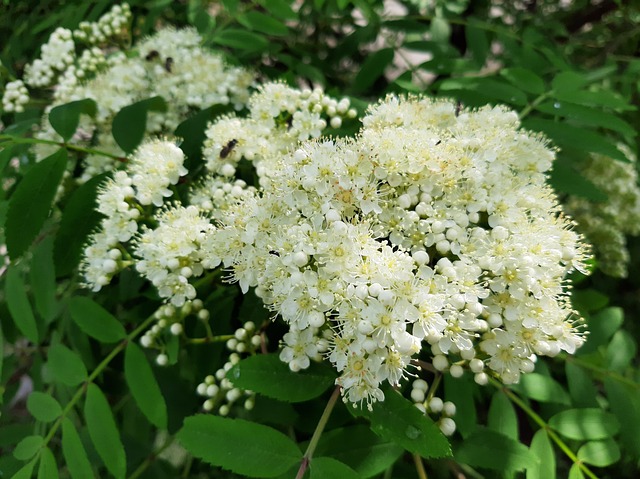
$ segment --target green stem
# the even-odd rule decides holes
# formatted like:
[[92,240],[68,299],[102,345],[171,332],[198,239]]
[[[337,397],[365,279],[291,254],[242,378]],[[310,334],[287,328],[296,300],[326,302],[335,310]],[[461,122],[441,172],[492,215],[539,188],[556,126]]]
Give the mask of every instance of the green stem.
[[186,341],[191,344],[207,344],[217,342],[224,342],[235,337],[232,333],[229,335],[210,336],[199,338],[187,338]]
[[296,476],[296,479],[302,479],[311,461],[313,454],[330,416],[337,400],[340,395],[341,386],[336,386],[317,425],[301,462],[300,467]]
[[579,366],[585,369],[588,369],[604,376],[610,377],[612,379],[627,385],[636,389],[640,389],[640,383],[638,383],[617,373],[595,365],[581,359],[567,356],[568,357],[559,358],[569,362],[574,363]]
[[520,112],[519,117],[520,120],[524,119],[527,116],[541,103],[552,95],[554,91],[550,91],[543,93],[536,98],[530,103]]
[[52,439],[61,425],[64,419],[78,402],[86,391],[89,384],[93,382],[96,377],[103,372],[113,359],[125,348],[127,344],[148,327],[155,319],[154,315],[151,315],[115,347],[103,360],[89,376],[86,381],[82,384],[68,403],[67,403],[60,416],[52,426],[43,442],[42,447],[45,447]]
[[163,445],[154,451],[148,456],[145,459],[138,467],[129,477],[128,479],[136,479],[156,460],[158,456],[172,444],[175,438],[173,436],[169,436]]
[[29,138],[17,137],[10,135],[0,135],[0,142],[5,141],[21,144],[49,144],[88,154],[95,154],[111,158],[123,162],[127,162],[127,158],[118,155],[95,149],[83,147],[63,142],[34,138]]
[[503,391],[511,401],[520,407],[532,420],[538,424],[565,454],[575,464],[591,479],[599,479],[573,452],[561,438],[551,429],[549,425],[518,396],[513,392],[494,379],[490,379],[493,386]]
[[424,466],[422,459],[419,454],[415,453],[413,454],[413,458],[416,468],[416,469],[419,479],[428,479]]

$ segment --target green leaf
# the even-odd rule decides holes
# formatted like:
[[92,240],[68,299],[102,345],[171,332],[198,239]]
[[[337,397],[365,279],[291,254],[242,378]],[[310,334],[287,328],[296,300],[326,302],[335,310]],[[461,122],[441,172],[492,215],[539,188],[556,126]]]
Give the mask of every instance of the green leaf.
[[562,411],[549,419],[548,425],[564,436],[570,439],[581,440],[591,440],[608,438],[616,434],[620,430],[620,425],[614,415],[597,408],[582,408]]
[[103,174],[91,179],[76,190],[69,199],[64,210],[54,244],[54,262],[57,277],[70,274],[78,264],[85,244],[89,235],[98,225],[103,216],[95,210],[98,188],[107,175]]
[[36,344],[39,342],[39,338],[36,320],[34,315],[25,290],[25,284],[18,270],[14,267],[9,267],[6,274],[5,291],[6,300],[9,311],[17,327],[32,343]]
[[150,422],[159,428],[163,429],[167,429],[167,410],[165,401],[155,377],[145,355],[139,347],[134,342],[129,342],[125,351],[125,355],[124,370],[127,383],[137,405]]
[[253,30],[274,36],[286,36],[289,32],[288,27],[280,21],[272,17],[256,11],[250,11],[243,15],[238,17],[237,16],[238,21]]
[[518,419],[514,408],[508,397],[501,391],[496,391],[493,396],[490,406],[488,416],[488,426],[490,429],[500,433],[512,439],[517,440],[519,436],[518,431]]
[[472,466],[502,471],[517,471],[535,467],[538,461],[535,455],[524,445],[497,432],[483,428],[479,428],[463,441],[455,454],[456,461]]
[[322,435],[316,449],[316,454],[322,456],[330,456],[347,465],[365,479],[380,474],[392,466],[403,453],[403,449],[392,442],[386,441],[376,435],[365,425],[356,425],[348,427],[336,429],[326,432]]
[[568,479],[585,479],[585,477],[579,465],[580,464],[573,464],[570,469],[569,472]]
[[439,85],[439,93],[443,94],[454,94],[460,97],[460,99],[471,106],[479,106],[484,103],[489,102],[494,103],[503,103],[520,106],[527,105],[527,95],[520,89],[513,86],[496,76],[497,77],[468,77],[449,79],[442,81]]
[[[608,296],[594,289],[580,289],[572,292],[571,299],[573,306],[583,312],[593,312],[604,308],[609,302]],[[614,324],[618,321],[613,318],[606,317],[605,321],[612,320]],[[588,329],[591,333],[591,323]],[[597,317],[604,312],[598,313]],[[607,313],[607,315],[614,313]],[[613,334],[612,332],[609,337]]]
[[84,114],[95,117],[97,110],[97,106],[95,101],[91,99],[83,99],[54,107],[49,113],[48,118],[51,125],[54,129],[66,142],[73,136],[77,129],[80,118],[80,114]]
[[244,30],[233,28],[229,28],[219,32],[212,40],[214,43],[233,48],[246,51],[262,51],[267,49],[269,45],[268,41],[264,36]]
[[17,459],[22,461],[26,461],[30,459],[36,455],[42,446],[44,442],[44,438],[39,435],[31,435],[33,436],[28,436],[21,440],[16,446],[13,452],[13,456]]
[[431,39],[437,42],[448,43],[449,39],[451,35],[451,27],[448,21],[444,18],[440,16],[436,16],[432,21],[429,28]]
[[611,341],[607,347],[607,365],[608,369],[620,372],[627,368],[634,357],[636,356],[637,348],[636,344],[632,336],[627,331],[621,330],[615,333]]
[[551,101],[547,101],[536,106],[537,110],[554,116],[558,115],[586,125],[606,128],[620,133],[626,136],[633,137],[637,134],[636,130],[627,122],[619,116],[615,114],[592,108],[565,102]]
[[354,416],[363,416],[371,422],[371,430],[378,435],[401,446],[412,453],[416,453],[425,458],[432,458],[447,457],[451,455],[451,448],[447,439],[433,421],[421,412],[409,401],[404,398],[397,392],[390,388],[386,388],[384,401],[375,403],[371,412],[366,408],[349,408]]
[[53,260],[53,238],[49,235],[34,249],[30,267],[30,281],[35,301],[36,309],[42,318],[49,322],[54,318],[57,311],[55,272]]
[[284,20],[298,20],[298,13],[294,11],[291,7],[290,3],[285,0],[259,0],[258,3],[264,7],[268,12],[274,16]]
[[348,466],[332,458],[326,457],[315,457],[311,460],[310,467],[310,479],[333,479],[337,478],[344,479],[358,479],[361,477],[352,469]]
[[500,70],[499,74],[515,86],[527,92],[538,96],[546,91],[544,80],[534,72],[528,69],[519,67],[513,67]]
[[115,116],[112,123],[112,133],[116,142],[125,153],[129,154],[133,152],[141,142],[144,136],[146,130],[147,116],[149,111],[165,112],[167,108],[167,104],[161,96],[157,96],[148,99],[142,100],[121,109]]
[[[586,343],[578,350],[579,354],[587,354],[594,351],[600,346],[608,343],[610,339],[621,326],[624,320],[624,313],[621,307],[609,307],[588,318],[587,322],[589,334]],[[574,294],[579,291],[573,291]]]
[[580,89],[587,84],[587,79],[583,75],[570,71],[564,71],[555,76],[551,85],[554,92],[568,92]]
[[51,422],[58,418],[62,413],[62,408],[56,399],[49,394],[37,391],[33,391],[29,396],[27,400],[27,408],[34,418],[39,421],[46,422]]
[[335,375],[333,369],[323,364],[314,363],[306,370],[295,373],[290,370],[288,366],[279,359],[277,354],[268,354],[266,355],[255,355],[242,360],[227,373],[227,378],[231,380],[235,387],[251,390],[269,397],[289,402],[302,402],[318,397],[335,382]]
[[471,52],[475,65],[480,68],[485,65],[490,49],[490,45],[486,29],[480,28],[474,21],[470,21],[465,28],[465,32],[467,43],[467,47]]
[[14,155],[14,151],[15,147],[3,147],[0,151],[0,173],[1,173]]
[[638,394],[638,388],[629,386],[610,378],[605,378],[604,385],[611,410],[616,416],[620,424],[620,439],[621,443],[630,454],[636,459],[640,459],[640,441],[638,441],[638,431],[640,431],[640,394]]
[[550,377],[537,373],[531,373],[521,376],[520,383],[511,386],[512,389],[531,399],[542,402],[548,402],[569,405],[570,399],[567,393],[561,385]]
[[569,393],[571,397],[573,405],[580,407],[597,407],[598,403],[596,397],[598,393],[591,377],[579,366],[568,360],[565,364],[565,369]]
[[607,90],[593,91],[589,91],[573,89],[574,90],[563,90],[554,92],[554,98],[561,101],[568,102],[580,105],[592,107],[604,107],[621,110],[631,110],[636,109],[622,97],[615,93]]
[[31,479],[36,460],[35,459],[26,464],[11,477],[11,479]]
[[37,475],[37,479],[58,479],[59,477],[57,464],[54,455],[48,447],[45,447],[42,451],[40,455],[40,461]]
[[586,128],[582,128],[555,121],[537,118],[531,118],[523,121],[523,126],[528,129],[542,132],[561,147],[578,150],[591,153],[599,153],[624,162],[628,161],[624,153],[619,150],[612,141],[592,130]]
[[87,370],[79,355],[62,344],[55,344],[49,347],[48,356],[48,360],[47,367],[55,380],[69,386],[75,386],[81,383],[87,379]]
[[391,48],[383,48],[369,55],[362,64],[360,70],[353,81],[351,92],[355,94],[366,92],[375,82],[379,78],[383,75],[384,71],[394,58],[394,50]]
[[[2,328],[0,325],[0,378],[4,378],[3,373],[4,353],[4,344],[5,342],[3,334]],[[2,403],[3,391],[4,390],[0,389],[0,404]]]
[[70,475],[74,479],[85,479],[95,477],[92,470],[87,454],[73,423],[68,418],[64,418],[62,424],[62,450]]
[[549,179],[549,183],[556,191],[581,197],[598,202],[606,201],[608,196],[604,193],[592,182],[583,176],[569,164],[565,161],[556,160],[553,164],[553,168],[550,173]]
[[541,429],[536,432],[531,442],[530,449],[531,453],[538,459],[537,464],[528,467],[526,471],[526,479],[556,479],[556,463],[554,451],[551,443],[545,430]]
[[230,470],[236,474],[252,477],[275,477],[286,472],[293,466],[301,461],[302,453],[291,439],[280,432],[266,426],[239,419],[233,419],[208,415],[195,415],[185,419],[183,428],[179,432],[177,436],[181,444],[192,454],[208,463]]
[[613,439],[609,439],[605,440],[588,442],[578,449],[577,458],[586,463],[600,467],[605,467],[615,463],[620,459],[621,455],[619,447]]
[[74,321],[84,333],[94,338],[103,343],[112,343],[120,341],[126,337],[126,333],[122,324],[110,313],[101,306],[89,298],[81,296],[74,296],[69,302],[69,309],[71,316]]
[[126,477],[126,459],[124,447],[120,439],[119,432],[112,414],[110,406],[102,392],[95,384],[91,383],[88,386],[84,410],[84,414],[89,434],[97,452],[109,472],[118,479]]
[[49,213],[54,198],[66,167],[67,159],[66,150],[62,149],[32,166],[17,187],[9,202],[5,227],[6,242],[9,255],[13,259],[20,257],[29,247],[40,231]]

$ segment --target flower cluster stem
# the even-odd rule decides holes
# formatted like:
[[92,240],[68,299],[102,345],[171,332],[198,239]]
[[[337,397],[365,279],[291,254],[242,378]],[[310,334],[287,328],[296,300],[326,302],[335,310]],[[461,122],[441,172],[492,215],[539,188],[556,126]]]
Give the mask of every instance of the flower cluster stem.
[[341,388],[340,386],[336,386],[326,406],[313,434],[309,444],[305,452],[295,479],[302,479],[310,463],[320,438],[329,419],[336,402],[340,394]]

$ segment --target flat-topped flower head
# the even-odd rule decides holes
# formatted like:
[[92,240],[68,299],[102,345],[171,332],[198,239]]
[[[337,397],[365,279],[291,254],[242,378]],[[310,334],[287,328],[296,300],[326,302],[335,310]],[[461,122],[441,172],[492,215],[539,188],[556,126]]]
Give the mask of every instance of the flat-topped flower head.
[[[370,108],[356,139],[301,141],[296,150],[270,158],[258,195],[240,199],[217,218],[221,224],[206,240],[207,256],[231,268],[231,279],[240,282],[243,290],[254,287],[267,306],[291,326],[281,357],[294,371],[306,367],[315,352],[312,336],[330,339],[327,357],[339,371],[345,399],[354,403],[382,401],[381,383],[399,384],[413,356],[432,354],[437,369],[446,369],[455,362],[455,376],[473,359],[473,371],[483,383],[488,371],[507,382],[516,382],[522,373],[529,372],[537,355],[556,355],[561,349],[571,353],[584,341],[570,317],[566,274],[576,268],[583,270],[588,251],[563,215],[554,192],[545,184],[545,174],[555,155],[542,137],[520,130],[517,115],[502,107],[458,111],[455,103],[414,97],[404,98],[391,97]],[[274,121],[277,108],[265,98],[251,104],[263,122]],[[283,109],[289,108],[284,86],[276,85],[271,90]]]

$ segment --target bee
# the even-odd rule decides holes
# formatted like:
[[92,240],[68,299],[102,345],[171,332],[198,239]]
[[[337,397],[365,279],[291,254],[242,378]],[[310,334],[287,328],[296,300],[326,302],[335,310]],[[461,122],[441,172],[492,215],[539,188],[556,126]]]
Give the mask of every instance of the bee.
[[222,159],[227,158],[239,141],[235,139],[231,139],[227,144],[227,145],[222,148],[220,152],[220,158]]
[[145,57],[145,58],[147,61],[151,61],[158,57],[159,56],[159,52],[156,50],[151,50]]
[[171,73],[172,69],[172,66],[174,61],[172,57],[167,57],[166,61],[165,62],[164,67],[167,72]]

